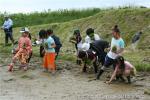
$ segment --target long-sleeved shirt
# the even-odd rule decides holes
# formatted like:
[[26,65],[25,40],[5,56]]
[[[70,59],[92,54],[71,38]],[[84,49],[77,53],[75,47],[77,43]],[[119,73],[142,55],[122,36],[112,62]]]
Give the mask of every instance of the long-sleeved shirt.
[[10,29],[12,27],[13,23],[13,22],[9,17],[9,19],[4,21],[4,23],[2,27],[5,29]]
[[16,51],[18,51],[20,49],[25,49],[29,52],[32,52],[32,48],[31,41],[28,37],[20,37],[19,41],[18,42],[18,48],[17,46]]

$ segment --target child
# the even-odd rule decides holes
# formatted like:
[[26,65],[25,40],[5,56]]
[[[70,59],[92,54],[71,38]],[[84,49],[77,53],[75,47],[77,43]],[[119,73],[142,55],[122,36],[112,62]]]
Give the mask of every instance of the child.
[[116,66],[114,71],[112,75],[110,80],[107,82],[106,83],[110,84],[115,77],[116,76],[117,76],[119,80],[119,78],[123,81],[125,81],[123,77],[124,76],[126,76],[128,81],[128,83],[132,83],[131,82],[130,76],[135,76],[136,74],[136,70],[134,66],[127,61],[124,61],[124,58],[122,56],[118,56],[116,59]]
[[54,34],[52,29],[48,29],[47,32],[54,40],[54,41],[56,45],[55,49],[56,55],[55,59],[56,58],[57,59],[60,49],[62,46],[62,45],[60,41],[59,37]]
[[44,44],[43,46],[45,39],[46,41],[47,35],[47,34],[46,30],[42,29],[41,31],[40,29],[39,36],[39,40],[35,42],[38,44],[40,44],[40,57],[44,57],[44,51],[43,53],[44,48]]
[[[77,54],[76,52],[77,56],[82,47],[82,38],[80,32],[80,30],[74,30],[73,37],[70,38],[70,42],[74,43],[76,50]],[[76,62],[78,65],[81,65],[81,60],[78,59],[78,56]]]
[[29,31],[28,28],[24,27],[26,28],[22,28],[22,30],[20,31],[22,34],[23,35],[19,38],[18,45],[18,46],[15,50],[15,54],[13,58],[12,57],[12,62],[9,66],[9,70],[7,71],[11,71],[9,72],[13,71],[13,67],[17,59],[21,62],[21,67],[22,65],[24,69],[26,72],[27,68],[29,55],[33,52],[32,51],[31,41],[28,36],[29,35],[28,32]]
[[43,63],[44,71],[48,71],[54,73],[55,73],[56,69],[55,60],[56,53],[55,55],[55,49],[54,49],[56,46],[54,40],[50,35],[50,34],[47,33],[47,36],[45,37],[44,44],[44,49],[45,55],[44,53]]

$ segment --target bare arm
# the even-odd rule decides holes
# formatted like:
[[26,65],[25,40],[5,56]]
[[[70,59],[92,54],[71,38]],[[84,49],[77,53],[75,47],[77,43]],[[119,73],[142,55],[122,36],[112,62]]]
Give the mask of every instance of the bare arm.
[[110,84],[115,77],[118,69],[118,64],[115,68],[115,69],[110,79],[107,83]]
[[56,46],[56,44],[54,42],[52,45],[51,43],[51,48],[55,48]]

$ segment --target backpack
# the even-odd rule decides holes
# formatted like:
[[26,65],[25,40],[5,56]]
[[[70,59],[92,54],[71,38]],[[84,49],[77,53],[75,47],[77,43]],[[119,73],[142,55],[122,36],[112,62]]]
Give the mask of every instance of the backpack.
[[56,46],[55,50],[57,51],[55,52],[59,51],[59,50],[62,46],[61,42],[60,41],[59,37],[58,37],[54,35],[50,36],[54,39]]

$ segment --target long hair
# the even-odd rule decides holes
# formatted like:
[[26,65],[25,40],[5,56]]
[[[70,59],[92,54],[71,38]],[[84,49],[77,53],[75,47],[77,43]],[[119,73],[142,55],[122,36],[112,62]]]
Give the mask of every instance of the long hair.
[[74,31],[73,35],[77,36],[75,37],[76,39],[76,43],[79,43],[82,39],[81,35],[79,30],[74,30]]
[[119,64],[120,62],[119,69],[121,69],[122,73],[125,69],[125,67],[124,58],[122,56],[118,56],[116,59],[116,64]]

